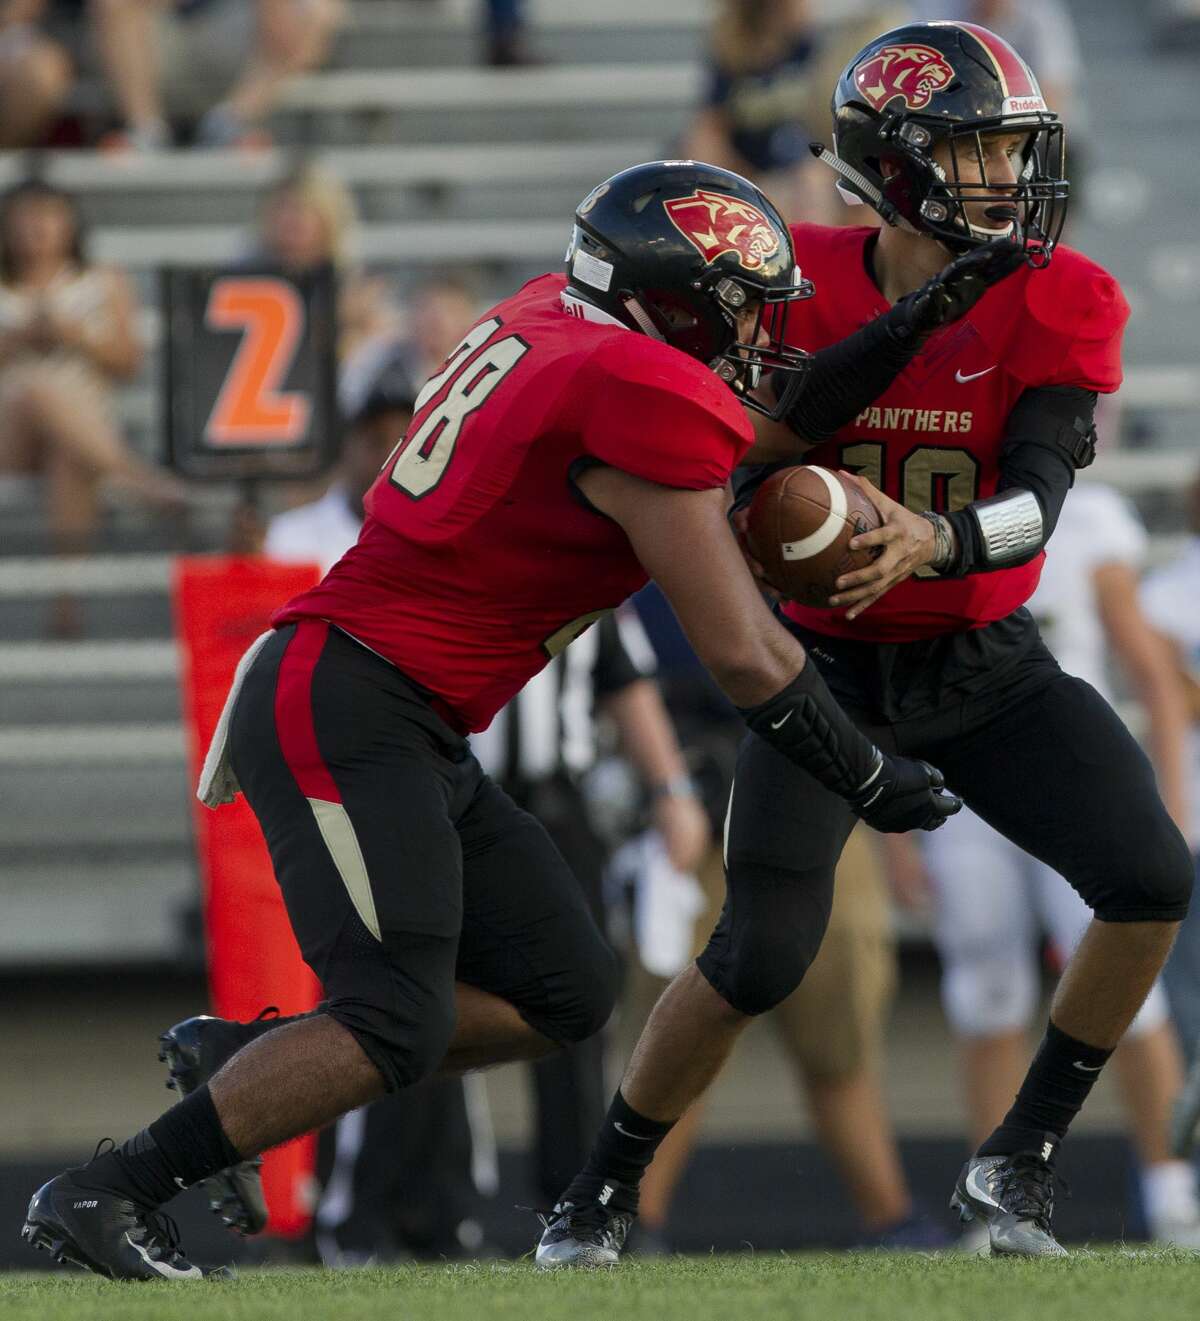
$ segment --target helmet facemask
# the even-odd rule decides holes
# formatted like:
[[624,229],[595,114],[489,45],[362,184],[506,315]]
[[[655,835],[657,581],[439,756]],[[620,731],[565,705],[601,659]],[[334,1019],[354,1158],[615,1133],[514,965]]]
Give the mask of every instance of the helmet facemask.
[[[885,116],[879,134],[894,151],[889,157],[897,172],[884,180],[883,193],[901,212],[915,213],[914,225],[941,240],[951,251],[961,252],[1007,235],[1024,249],[1030,266],[1046,266],[1064,226],[1070,188],[1065,176],[1065,136],[1062,124],[1053,113],[1038,112],[977,120],[952,126],[910,115]],[[999,135],[1025,135],[1015,182],[992,183],[987,178],[986,138]],[[995,212],[992,225],[981,224],[977,211],[982,202]],[[947,144],[948,168],[934,158],[936,144]]]
[[695,161],[662,161],[629,168],[593,190],[578,208],[566,256],[570,292],[628,327],[659,340],[708,366],[747,407],[776,419],[783,413],[764,377],[781,372],[780,394],[808,368],[809,355],[784,343],[787,305],[813,295],[812,284],[799,275],[786,222],[757,186],[729,171]]

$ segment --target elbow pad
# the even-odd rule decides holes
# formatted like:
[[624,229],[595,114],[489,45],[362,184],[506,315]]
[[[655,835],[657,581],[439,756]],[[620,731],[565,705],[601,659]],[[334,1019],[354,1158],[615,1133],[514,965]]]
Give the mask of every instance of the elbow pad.
[[762,704],[739,710],[748,727],[827,788],[843,798],[852,799],[866,791],[880,773],[884,761],[878,748],[854,725],[833,696],[811,659],[785,688]]
[[986,568],[1000,568],[1027,561],[1041,549],[1045,540],[1045,525],[1041,504],[1031,490],[1013,489],[969,505],[966,512],[973,517],[978,529],[979,543]]

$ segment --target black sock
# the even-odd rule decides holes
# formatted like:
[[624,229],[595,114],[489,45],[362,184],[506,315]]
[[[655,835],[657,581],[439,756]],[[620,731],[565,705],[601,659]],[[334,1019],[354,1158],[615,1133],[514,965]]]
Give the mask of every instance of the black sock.
[[611,1105],[586,1165],[564,1194],[562,1199],[578,1202],[600,1199],[606,1185],[615,1186],[604,1202],[620,1210],[636,1210],[639,1182],[662,1141],[675,1123],[649,1120],[631,1108],[618,1090]]
[[119,1147],[92,1160],[76,1176],[79,1183],[117,1191],[142,1204],[155,1208],[173,1197],[182,1189],[243,1159],[224,1133],[207,1085],[205,1084]]
[[1051,1023],[1011,1108],[1001,1124],[979,1149],[979,1155],[996,1155],[1041,1150],[1050,1135],[1061,1139],[1086,1099],[1112,1051],[1078,1042]]

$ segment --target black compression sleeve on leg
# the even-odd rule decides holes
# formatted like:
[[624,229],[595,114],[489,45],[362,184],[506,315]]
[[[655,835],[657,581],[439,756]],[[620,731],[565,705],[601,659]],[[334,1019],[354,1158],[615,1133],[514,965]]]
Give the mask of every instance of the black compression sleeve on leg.
[[911,361],[920,347],[921,337],[911,334],[905,337],[898,333],[899,319],[894,308],[846,338],[815,353],[809,371],[796,377],[794,384],[795,398],[786,404],[785,417],[790,428],[802,439],[817,444],[829,439],[879,397]]
[[1011,1108],[1001,1124],[979,1149],[979,1155],[1007,1155],[1026,1150],[1038,1150],[1049,1133],[1061,1139],[1088,1096],[1103,1067],[1112,1053],[1111,1049],[1092,1046],[1072,1038],[1050,1021],[1045,1036]]
[[837,795],[849,799],[861,793],[882,770],[882,755],[877,747],[856,728],[834,698],[814,664],[809,660],[793,681],[769,700],[740,712],[748,727]]
[[584,1168],[571,1183],[561,1199],[579,1204],[603,1197],[604,1185],[609,1185],[610,1191],[603,1204],[615,1210],[636,1211],[640,1181],[662,1142],[676,1121],[653,1121],[632,1109],[618,1089]]
[[86,1186],[103,1187],[123,1194],[144,1205],[154,1207],[172,1198],[182,1189],[243,1159],[226,1137],[206,1083],[116,1149],[98,1156],[80,1170],[78,1179]]

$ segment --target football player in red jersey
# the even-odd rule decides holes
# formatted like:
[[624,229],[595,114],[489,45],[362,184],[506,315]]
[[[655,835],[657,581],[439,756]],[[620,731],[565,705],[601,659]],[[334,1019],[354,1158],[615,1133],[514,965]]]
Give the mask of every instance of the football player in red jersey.
[[[1187,848],[1158,797],[1150,764],[1115,714],[1090,686],[1061,672],[1022,605],[1036,586],[1044,548],[1078,469],[1092,460],[1095,397],[1120,385],[1120,340],[1129,310],[1114,279],[1084,256],[1057,244],[1066,202],[1061,125],[1020,56],[988,30],[965,22],[910,24],[875,39],[849,63],[833,95],[835,152],[823,152],[848,192],[881,213],[883,228],[792,227],[797,258],[820,295],[785,310],[787,340],[816,349],[811,388],[782,404],[792,431],[761,420],[758,449],[854,472],[879,509],[884,525],[850,543],[883,548],[872,566],[841,578],[830,610],[784,604],[780,615],[858,726],[889,749],[935,761],[954,790],[998,831],[1069,878],[1096,916],[1061,981],[1045,1037],[1009,1115],[964,1167],[952,1200],[962,1217],[985,1221],[994,1253],[1062,1255],[1051,1229],[1056,1147],[1166,959],[1193,884]],[[759,737],[743,742],[726,826],[727,905],[705,951],[667,990],[650,1017],[586,1167],[564,1193],[537,1250],[543,1265],[614,1263],[636,1208],[637,1183],[664,1134],[717,1073],[745,1024],[789,995],[817,951],[829,912],[835,864],[854,819],[843,803]],[[915,290],[953,254],[985,254],[1007,239],[1027,260],[953,324],[931,334]],[[745,500],[762,468],[738,492]]]
[[[35,1192],[22,1234],[32,1244],[112,1278],[200,1278],[155,1210],[178,1190],[430,1073],[537,1056],[598,1031],[612,1008],[615,969],[576,883],[542,828],[484,776],[466,742],[558,649],[654,576],[674,606],[701,658],[777,755],[880,830],[932,829],[960,807],[932,766],[881,750],[843,714],[800,644],[766,608],[726,522],[727,480],[755,440],[747,409],[779,419],[794,390],[767,404],[757,395],[764,371],[786,382],[808,370],[808,355],[783,344],[787,309],[812,291],[798,275],[787,229],[769,200],[740,176],[692,162],[659,162],[626,170],[595,189],[577,210],[565,276],[538,278],[483,317],[419,393],[411,425],[367,497],[363,535],[317,588],[289,603],[242,661],[205,766],[200,796],[213,806],[242,790],[261,821],[299,946],[329,996],[315,1014],[243,1024],[195,1018],[163,1038],[192,1087],[183,1101],[130,1140]],[[926,328],[959,315],[1013,264],[995,251],[954,261],[912,299],[913,318]]]

